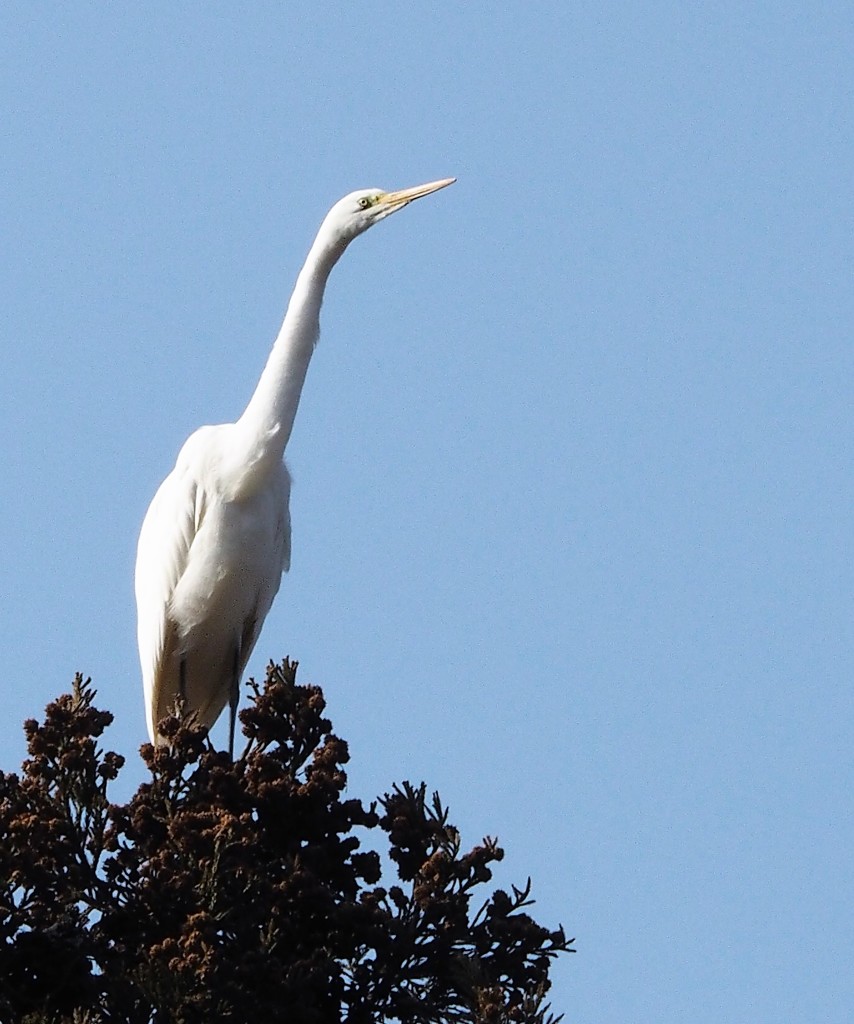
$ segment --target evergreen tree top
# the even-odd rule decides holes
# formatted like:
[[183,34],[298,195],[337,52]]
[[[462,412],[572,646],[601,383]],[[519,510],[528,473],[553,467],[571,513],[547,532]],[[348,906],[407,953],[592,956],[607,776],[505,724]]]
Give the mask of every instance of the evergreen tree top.
[[[404,782],[367,807],[360,799],[345,798],[347,743],[333,734],[321,688],[296,684],[296,663],[271,664],[240,717],[246,744],[236,761],[212,747],[205,730],[172,716],[160,726],[171,745],[141,747],[149,775],[126,805],[110,803],[107,790],[125,760],[98,745],[113,716],[95,706],[92,685],[78,676],[71,691],[47,706],[44,722],[25,722],[29,754],[20,774],[0,773],[0,1018],[8,1024],[258,1022],[373,1024],[386,1021],[556,1024],[545,1002],[552,960],[572,947],[562,928],[546,929],[528,914],[531,884],[481,895],[504,851],[490,838],[466,852],[437,794],[428,800],[426,786]],[[363,846],[381,834],[397,878],[384,883],[379,854]]]

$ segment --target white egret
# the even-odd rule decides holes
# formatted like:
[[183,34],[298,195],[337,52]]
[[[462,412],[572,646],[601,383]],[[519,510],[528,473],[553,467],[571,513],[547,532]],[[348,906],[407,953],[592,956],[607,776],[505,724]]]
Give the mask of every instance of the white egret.
[[324,220],[300,272],[279,333],[251,400],[236,423],[200,427],[183,445],[174,468],[160,486],[146,514],[139,539],[135,576],[139,647],[148,729],[152,742],[163,743],[157,724],[181,700],[185,713],[194,713],[199,723],[210,728],[228,703],[230,707],[229,748],[232,752],[241,676],[290,560],[291,533],[289,507],[290,478],[282,457],[290,436],[310,358],[319,336],[319,314],[328,275],[351,241],[374,224],[413,201],[453,183],[450,178],[395,192],[363,188],[336,202]]

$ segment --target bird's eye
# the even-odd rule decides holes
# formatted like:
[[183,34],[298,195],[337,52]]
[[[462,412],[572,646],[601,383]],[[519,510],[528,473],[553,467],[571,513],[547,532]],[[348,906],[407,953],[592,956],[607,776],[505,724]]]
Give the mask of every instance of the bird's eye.
[[371,197],[364,197],[359,200],[359,205],[360,209],[364,210],[369,208],[373,205],[373,201]]

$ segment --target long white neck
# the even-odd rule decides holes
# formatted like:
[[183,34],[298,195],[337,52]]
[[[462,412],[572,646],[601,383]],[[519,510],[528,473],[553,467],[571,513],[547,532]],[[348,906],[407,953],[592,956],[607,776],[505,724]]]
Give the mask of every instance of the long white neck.
[[331,270],[346,248],[347,241],[333,234],[324,222],[299,274],[279,333],[255,390],[244,412],[236,424],[244,459],[249,463],[281,459],[291,433],[310,359],[319,336],[319,316],[325,288]]

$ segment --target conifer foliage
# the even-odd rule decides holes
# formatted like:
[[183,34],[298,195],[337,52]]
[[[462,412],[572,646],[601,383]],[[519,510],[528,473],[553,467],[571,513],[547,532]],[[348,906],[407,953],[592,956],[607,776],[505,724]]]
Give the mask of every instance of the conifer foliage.
[[[345,795],[347,744],[333,734],[321,689],[297,684],[295,662],[271,666],[240,717],[247,744],[235,762],[211,745],[204,730],[172,717],[161,728],[171,745],[141,747],[149,776],[126,805],[111,803],[107,789],[124,764],[121,755],[101,749],[100,738],[113,717],[95,706],[92,685],[78,676],[71,692],[47,706],[44,722],[25,722],[29,754],[20,775],[0,773],[0,1020],[9,1024],[102,1024],[200,1024],[206,1022],[321,1024],[555,1022],[545,1002],[551,961],[572,948],[562,929],[548,930],[529,917],[530,885],[480,894],[503,850],[490,838],[466,853],[438,797],[405,782],[371,805]],[[379,854],[366,846],[385,847],[395,883],[384,883]]]

